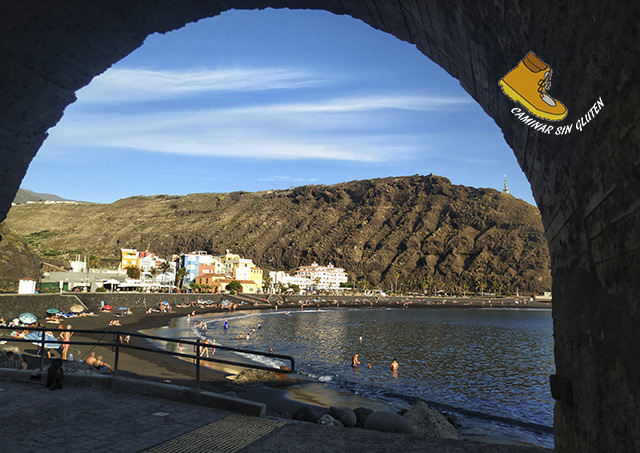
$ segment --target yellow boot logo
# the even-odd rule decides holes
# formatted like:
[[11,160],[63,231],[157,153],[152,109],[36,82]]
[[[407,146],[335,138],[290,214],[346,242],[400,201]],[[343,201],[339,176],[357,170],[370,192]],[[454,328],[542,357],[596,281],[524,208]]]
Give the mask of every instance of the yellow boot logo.
[[561,102],[549,96],[547,92],[550,88],[552,71],[549,66],[540,60],[533,52],[529,52],[523,60],[500,80],[499,84],[506,95],[514,101],[519,103],[532,114],[540,118],[553,121],[559,121],[566,117],[567,109]]

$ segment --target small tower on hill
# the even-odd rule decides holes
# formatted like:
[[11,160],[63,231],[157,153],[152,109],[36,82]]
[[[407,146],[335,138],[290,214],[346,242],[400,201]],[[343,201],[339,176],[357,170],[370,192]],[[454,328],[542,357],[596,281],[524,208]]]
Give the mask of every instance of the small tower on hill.
[[507,184],[507,178],[506,173],[504,176],[504,180],[503,193],[509,194],[509,190]]

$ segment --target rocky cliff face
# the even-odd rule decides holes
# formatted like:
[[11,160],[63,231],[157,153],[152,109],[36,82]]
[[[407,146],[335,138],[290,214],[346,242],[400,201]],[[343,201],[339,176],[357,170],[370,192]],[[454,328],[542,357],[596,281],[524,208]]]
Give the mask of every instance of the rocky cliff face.
[[19,279],[28,278],[38,279],[40,268],[40,260],[29,248],[23,239],[14,232],[10,230],[3,221],[0,225],[0,292],[9,291],[17,291]]
[[256,264],[266,270],[280,269],[291,270],[314,261],[323,264],[330,262],[347,270],[352,280],[387,289],[400,285],[406,290],[447,289],[444,284],[472,290],[479,286],[488,289],[511,287],[522,291],[548,291],[551,287],[549,255],[538,210],[524,201],[491,189],[479,189],[453,185],[445,177],[415,176],[349,182],[330,186],[305,186],[290,190],[253,193],[203,194],[127,198],[109,205],[81,204],[44,205],[34,204],[12,207],[6,222],[30,241],[38,254],[51,256],[64,252],[93,254],[103,259],[117,259],[120,247],[152,251],[170,258],[171,254],[199,250],[217,253],[227,249],[253,259]]

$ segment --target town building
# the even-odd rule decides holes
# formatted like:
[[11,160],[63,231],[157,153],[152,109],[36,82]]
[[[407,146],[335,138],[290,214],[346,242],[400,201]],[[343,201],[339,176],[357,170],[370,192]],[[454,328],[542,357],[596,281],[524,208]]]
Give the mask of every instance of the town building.
[[163,260],[157,257],[154,253],[146,252],[139,252],[138,266],[142,272],[150,272],[154,268],[158,268]]
[[[44,272],[39,284],[41,292],[54,290],[65,291],[94,291],[98,288],[103,287],[105,281],[123,283],[126,278],[126,272],[121,270],[109,270],[89,269],[85,272],[62,271]],[[115,287],[111,284],[110,289]]]
[[231,253],[227,249],[225,254],[217,255],[209,255],[206,251],[193,252],[189,254],[181,254],[178,261],[178,267],[184,267],[187,273],[184,280],[185,286],[193,282],[198,283],[197,278],[209,274],[216,274],[223,275],[233,280],[244,281],[253,281],[258,290],[262,288],[262,270],[255,266],[251,259],[243,258],[239,255]]
[[23,279],[19,280],[19,283],[18,294],[34,294],[36,293],[36,289],[37,281],[34,279],[28,278]]
[[261,288],[252,280],[239,280],[220,274],[208,273],[204,273],[196,278],[195,282],[199,285],[208,286],[213,293],[226,291],[227,285],[233,281],[237,281],[241,285],[242,289],[239,291],[242,293],[259,293]]
[[179,257],[177,267],[180,268],[185,268],[186,272],[184,279],[184,287],[195,281],[200,274],[200,265],[214,265],[214,257],[205,251],[191,252],[193,253],[181,254]]
[[295,277],[307,278],[314,282],[313,287],[318,290],[336,290],[340,288],[340,284],[348,282],[348,276],[344,269],[335,267],[331,262],[326,266],[321,266],[314,262],[309,266],[300,266],[295,272]]
[[271,292],[276,292],[276,289],[280,291],[291,286],[296,285],[304,292],[312,290],[315,285],[314,281],[307,277],[303,277],[291,275],[284,271],[270,271],[269,275],[271,282]]
[[121,249],[121,257],[120,270],[124,270],[129,267],[133,267],[138,268],[139,266],[138,257],[138,253],[136,249]]
[[73,261],[70,261],[70,267],[72,272],[77,272],[81,273],[83,272],[87,272],[87,265],[86,261],[83,261],[79,259],[77,259]]

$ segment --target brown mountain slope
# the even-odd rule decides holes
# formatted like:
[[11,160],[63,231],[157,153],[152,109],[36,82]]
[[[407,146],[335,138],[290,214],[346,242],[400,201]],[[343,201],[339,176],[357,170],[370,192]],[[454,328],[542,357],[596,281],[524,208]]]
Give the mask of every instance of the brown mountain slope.
[[37,256],[33,254],[25,242],[15,231],[11,231],[3,221],[0,225],[0,292],[9,291],[17,291],[18,287],[18,283],[20,279],[29,278],[38,279],[40,271],[40,262]]
[[473,289],[477,282],[484,281],[489,289],[493,286],[511,286],[522,291],[549,291],[551,286],[549,257],[538,210],[525,202],[494,190],[452,185],[445,177],[415,176],[349,182],[330,186],[305,186],[290,190],[253,193],[203,194],[126,198],[109,205],[87,204],[33,204],[12,207],[6,222],[27,240],[41,256],[50,256],[65,251],[93,254],[103,258],[117,259],[121,247],[152,251],[170,258],[170,254],[200,250],[223,252],[227,249],[253,259],[262,269],[294,269],[299,265],[330,262],[347,269],[351,278],[389,289],[396,284],[404,284],[405,289],[414,290],[440,282],[452,282]]

